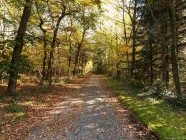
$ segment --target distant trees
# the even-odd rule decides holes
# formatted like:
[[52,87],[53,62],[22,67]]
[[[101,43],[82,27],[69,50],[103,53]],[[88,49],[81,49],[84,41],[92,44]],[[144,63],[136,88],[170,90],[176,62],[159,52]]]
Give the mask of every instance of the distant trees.
[[[177,20],[177,15],[182,15],[183,10],[179,10],[175,7],[179,7],[179,2],[174,0],[161,1],[152,1],[146,0],[148,1],[144,1],[143,6],[144,4],[144,9],[141,13],[142,17],[143,15],[147,15],[138,22],[144,23],[146,23],[142,25],[147,25],[145,29],[144,26],[141,26],[142,31],[145,33],[142,34],[145,38],[145,34],[146,31],[149,39],[146,42],[147,47],[143,48],[143,49],[146,53],[143,57],[149,56],[149,62],[147,59],[148,64],[146,65],[150,64],[150,78],[151,84],[155,84],[154,83],[157,79],[161,79],[162,86],[165,86],[167,89],[169,85],[170,76],[172,75],[178,99],[179,98],[181,98],[181,94],[182,94],[181,90],[180,79],[179,54],[178,40],[179,40],[178,34],[178,30],[179,26],[178,25],[180,19],[181,21],[183,17],[178,18]],[[172,70],[172,74],[170,73],[170,69]],[[171,68],[170,66],[169,64],[171,64]]]
[[[114,77],[121,78],[127,80],[135,81],[139,84],[152,85],[159,85],[163,88],[166,88],[175,91],[179,100],[182,96],[184,87],[185,80],[185,76],[183,74],[185,71],[185,51],[184,47],[186,43],[186,39],[185,35],[186,31],[186,15],[185,10],[186,2],[183,0],[132,0],[128,1],[122,0],[116,0],[114,1],[110,1],[113,7],[118,13],[118,18],[113,20],[118,23],[114,28],[122,28],[124,32],[119,32],[118,37],[120,48],[124,46],[128,47],[128,49],[123,50],[123,56],[118,58],[117,62],[121,63],[113,63],[117,60],[112,59],[113,56],[108,55],[111,51],[117,52],[117,49],[111,49],[107,44],[106,60],[104,64],[109,65],[109,63],[119,71],[121,71],[118,76],[117,72],[112,71],[107,67],[108,74],[111,72]],[[111,34],[114,39],[114,34],[112,30]],[[112,41],[113,46],[117,41]],[[101,48],[106,48],[103,44]]]
[[[60,81],[61,76],[67,76],[83,74],[87,63],[92,59],[94,66],[94,71],[98,73],[107,73],[111,76],[143,85],[158,85],[162,87],[176,92],[178,100],[184,93],[185,83],[186,79],[185,74],[185,64],[186,58],[185,53],[186,37],[186,4],[185,0],[116,0],[110,1],[110,5],[114,10],[113,14],[107,14],[103,15],[102,10],[98,10],[101,4],[101,0],[70,0],[61,0],[57,1],[53,0],[41,0],[37,1],[33,0],[16,1],[10,0],[1,0],[0,27],[0,75],[1,79],[9,79],[9,85],[7,91],[7,95],[13,95],[16,91],[16,87],[17,79],[30,76],[35,78],[35,81],[42,85],[47,82],[50,87],[53,81]],[[104,20],[107,20],[106,25],[103,25]]]
[[[83,74],[85,67],[90,58],[89,49],[86,48],[90,46],[89,43],[85,44],[87,40],[88,30],[93,30],[95,29],[97,14],[99,12],[97,7],[100,7],[100,0],[91,0],[86,1],[78,0],[77,1],[61,0],[57,1],[53,0],[41,0],[37,1],[33,0],[25,0],[21,2],[17,1],[17,2],[11,0],[5,1],[3,0],[0,9],[2,12],[0,16],[3,22],[3,27],[6,23],[11,23],[10,28],[12,32],[16,31],[16,35],[12,35],[15,39],[15,41],[11,40],[8,33],[4,31],[5,28],[2,28],[0,36],[2,38],[1,43],[1,49],[0,66],[3,65],[0,69],[0,75],[7,75],[0,78],[3,78],[9,77],[9,81],[7,91],[7,95],[13,96],[16,92],[17,79],[23,79],[23,75],[31,76],[35,78],[35,82],[39,82],[42,86],[47,80],[49,86],[57,79],[59,82],[61,76],[71,75],[71,73],[77,74],[81,73]],[[15,20],[18,18],[13,18],[16,14],[17,11],[17,16],[21,19]],[[13,45],[13,50],[10,46],[10,41]],[[24,67],[28,67],[26,72]],[[77,70],[81,66],[81,71]],[[73,73],[72,67],[74,67],[74,71]],[[20,25],[17,30],[17,26]],[[11,57],[12,60],[10,64]]]

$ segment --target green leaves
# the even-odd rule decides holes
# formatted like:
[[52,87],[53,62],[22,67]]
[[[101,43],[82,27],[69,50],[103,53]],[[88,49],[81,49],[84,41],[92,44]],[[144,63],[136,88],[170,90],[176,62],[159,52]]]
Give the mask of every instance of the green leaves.
[[14,65],[10,66],[12,67],[10,71],[7,73],[10,73],[16,76],[17,76],[17,73],[23,73],[29,70],[30,67],[29,64],[26,59],[28,57],[26,56],[19,56],[21,57],[17,57]]
[[27,61],[27,57],[26,56],[22,56],[17,58],[16,61],[15,65],[12,65],[12,68],[11,66],[9,57],[5,55],[2,55],[2,59],[3,58],[0,62],[0,79],[7,79],[9,78],[9,74],[12,74],[16,77],[14,78],[18,78],[20,77],[16,75],[22,73],[29,71],[30,67],[30,65]]

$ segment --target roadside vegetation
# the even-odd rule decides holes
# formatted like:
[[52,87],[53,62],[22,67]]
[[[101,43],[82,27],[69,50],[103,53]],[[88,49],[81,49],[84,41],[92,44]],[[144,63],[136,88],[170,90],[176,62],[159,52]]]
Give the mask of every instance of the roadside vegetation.
[[127,82],[123,82],[110,78],[108,80],[109,87],[110,86],[121,100],[123,104],[127,106],[140,120],[141,121],[151,130],[157,134],[158,134],[161,139],[186,139],[186,112],[181,108],[169,103],[162,99],[158,98],[152,94],[143,90],[136,88],[128,83]]
[[185,137],[186,81],[186,0],[17,0],[0,0],[0,126],[7,126],[10,122],[14,122],[28,117],[28,110],[35,108],[44,108],[48,105],[48,100],[52,100],[55,91],[53,87],[57,87],[56,83],[63,84],[72,77],[82,75],[89,73],[104,74],[122,81],[127,81],[120,92],[120,83],[118,86],[118,94],[125,103],[148,127],[160,135],[161,138],[173,137],[180,138]]

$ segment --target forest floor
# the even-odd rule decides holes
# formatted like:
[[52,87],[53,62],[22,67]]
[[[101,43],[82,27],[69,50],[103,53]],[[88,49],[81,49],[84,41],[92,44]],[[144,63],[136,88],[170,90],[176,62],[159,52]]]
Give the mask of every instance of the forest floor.
[[0,101],[0,121],[2,126],[0,128],[0,139],[30,139],[28,140],[37,139],[74,139],[80,140],[82,139],[95,140],[95,139],[102,140],[110,139],[117,140],[123,139],[130,140],[141,140],[139,139],[148,140],[159,139],[141,123],[136,118],[126,107],[122,105],[120,101],[113,92],[107,85],[103,76],[89,75],[74,79],[65,85],[55,85],[51,91],[43,92],[46,89],[39,89],[31,86],[22,87],[22,92],[27,90],[27,99],[20,99],[15,103],[11,104],[7,101]]

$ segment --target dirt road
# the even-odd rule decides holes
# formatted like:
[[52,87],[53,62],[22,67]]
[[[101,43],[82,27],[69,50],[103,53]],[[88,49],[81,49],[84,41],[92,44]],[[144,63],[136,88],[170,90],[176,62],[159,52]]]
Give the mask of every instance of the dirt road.
[[147,140],[157,139],[137,121],[132,117],[130,112],[125,108],[113,94],[111,90],[107,87],[104,80],[102,76],[91,75],[91,76],[84,77],[80,78],[69,84],[66,86],[72,90],[66,92],[66,96],[54,108],[47,111],[45,118],[42,122],[33,126],[27,131],[27,135],[21,137],[22,139],[35,140],[126,140],[141,140],[139,139]]

